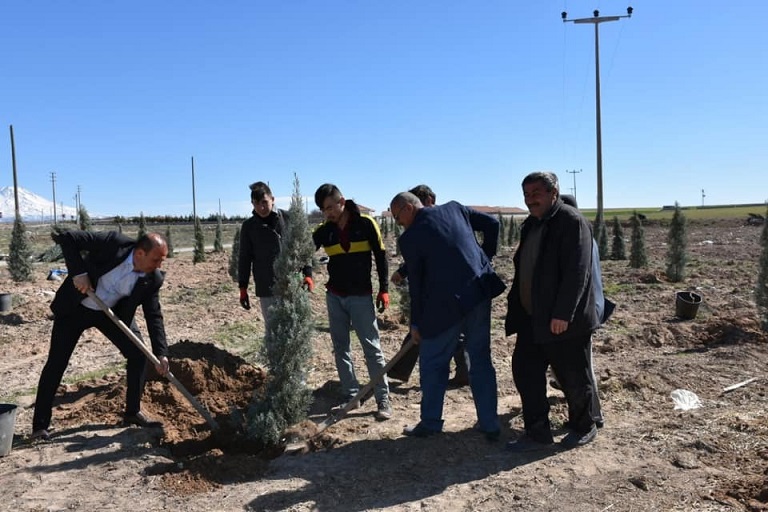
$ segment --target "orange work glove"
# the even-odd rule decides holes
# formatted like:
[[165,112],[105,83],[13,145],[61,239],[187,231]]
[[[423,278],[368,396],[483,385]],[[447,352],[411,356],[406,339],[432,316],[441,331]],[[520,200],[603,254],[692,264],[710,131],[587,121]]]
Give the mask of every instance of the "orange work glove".
[[379,312],[383,312],[387,308],[389,307],[389,296],[387,292],[379,292],[376,299],[376,305]]
[[305,276],[303,281],[303,285],[309,292],[313,292],[314,288],[314,284],[312,278],[309,276]]
[[247,288],[240,288],[240,298],[239,298],[241,306],[245,309],[249,311],[251,307],[247,291]]

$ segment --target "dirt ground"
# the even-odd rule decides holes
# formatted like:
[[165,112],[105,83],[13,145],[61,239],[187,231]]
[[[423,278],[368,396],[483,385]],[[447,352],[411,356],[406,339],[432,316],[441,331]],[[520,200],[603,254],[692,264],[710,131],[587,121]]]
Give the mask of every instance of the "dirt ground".
[[[86,332],[77,347],[56,402],[51,442],[29,442],[35,386],[46,357],[51,327],[48,305],[59,283],[45,278],[55,263],[35,267],[35,282],[15,285],[3,270],[0,290],[13,293],[13,310],[0,316],[0,401],[19,405],[12,450],[0,460],[1,510],[288,510],[292,511],[549,510],[599,511],[768,510],[768,422],[765,369],[768,362],[768,336],[759,330],[753,298],[761,228],[722,221],[689,226],[689,275],[683,284],[668,283],[663,274],[666,228],[646,226],[646,244],[651,262],[647,270],[629,270],[626,261],[603,261],[606,294],[619,305],[609,324],[595,335],[595,363],[606,422],[595,442],[577,450],[511,455],[503,446],[521,430],[520,402],[511,379],[511,355],[515,339],[503,336],[504,296],[494,302],[493,350],[498,376],[502,439],[492,444],[472,430],[475,414],[469,388],[450,389],[445,400],[445,434],[425,439],[404,438],[401,428],[418,421],[420,395],[417,374],[408,383],[390,382],[394,416],[389,422],[374,421],[375,404],[368,403],[326,431],[327,436],[307,453],[290,454],[236,442],[229,413],[243,407],[263,384],[267,373],[253,362],[252,344],[262,336],[263,324],[257,307],[248,312],[239,308],[236,287],[227,274],[227,255],[209,254],[207,262],[193,266],[189,252],[167,261],[162,299],[174,375],[208,408],[223,428],[214,436],[200,414],[167,381],[150,380],[143,402],[144,411],[165,421],[163,430],[120,427],[124,390],[123,361],[116,349],[97,332]],[[339,397],[323,297],[325,268],[318,268],[312,302],[317,327],[308,384],[316,394],[309,419],[321,422]],[[406,331],[395,305],[380,317],[385,354],[394,355]],[[705,298],[694,321],[675,319],[675,291],[694,290]],[[702,408],[675,411],[671,391],[689,389],[701,398]],[[512,248],[503,248],[494,263],[508,284],[512,279]],[[553,422],[560,427],[565,419],[563,395],[550,388]],[[356,346],[358,376],[368,378]],[[725,393],[724,388],[756,377],[755,381]]]

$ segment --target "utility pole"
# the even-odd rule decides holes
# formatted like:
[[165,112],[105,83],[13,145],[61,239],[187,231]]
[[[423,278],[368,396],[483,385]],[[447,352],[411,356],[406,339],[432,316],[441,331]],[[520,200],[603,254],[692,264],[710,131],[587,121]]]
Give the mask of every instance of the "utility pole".
[[579,169],[577,172],[575,169],[572,171],[566,170],[566,173],[569,173],[573,175],[573,185],[572,189],[573,193],[575,199],[577,199],[576,190],[576,174],[581,173],[583,169]]
[[567,19],[567,12],[563,11],[561,15],[563,22],[572,22],[575,24],[594,24],[595,56],[595,69],[596,77],[595,81],[596,91],[596,142],[597,164],[597,215],[595,221],[596,226],[604,222],[602,161],[601,111],[600,90],[599,42],[599,23],[617,21],[623,18],[630,18],[633,12],[633,7],[627,7],[627,15],[613,16],[600,16],[599,11],[595,9],[591,18]]
[[14,197],[15,219],[17,221],[21,221],[20,210],[19,206],[18,193],[17,169],[16,165],[15,146],[14,134],[12,125],[10,125],[10,133],[12,156],[13,181],[14,185]]
[[55,188],[56,177],[56,173],[54,172],[50,172],[50,179],[52,184],[53,198],[53,220],[54,226],[57,225],[56,199]]
[[194,161],[194,157],[191,157],[192,182],[193,207],[193,221],[194,223],[197,219],[196,212],[195,189],[195,178]]

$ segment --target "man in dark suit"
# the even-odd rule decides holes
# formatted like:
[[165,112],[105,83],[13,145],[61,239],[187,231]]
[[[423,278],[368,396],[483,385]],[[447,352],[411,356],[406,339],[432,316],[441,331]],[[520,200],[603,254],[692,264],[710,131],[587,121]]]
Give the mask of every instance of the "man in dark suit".
[[53,236],[54,241],[60,245],[68,270],[68,276],[58,290],[50,308],[55,313],[48,359],[39,379],[33,422],[33,439],[49,440],[49,430],[55,394],[80,336],[88,328],[95,327],[107,337],[127,359],[127,386],[124,424],[146,427],[163,426],[160,422],[150,420],[139,408],[144,386],[146,357],[122,330],[85,294],[93,290],[135,334],[140,335],[133,316],[140,304],[147,324],[153,352],[161,362],[156,371],[163,375],[168,372],[167,345],[162,314],[159,301],[159,291],[165,275],[159,270],[168,253],[167,241],[156,233],[146,234],[136,241],[116,232],[67,231]]

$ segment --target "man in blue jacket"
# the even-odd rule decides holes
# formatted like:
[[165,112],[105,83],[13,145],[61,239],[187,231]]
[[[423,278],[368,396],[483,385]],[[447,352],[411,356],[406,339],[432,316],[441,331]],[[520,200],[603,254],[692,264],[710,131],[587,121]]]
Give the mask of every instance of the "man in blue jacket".
[[[389,207],[393,217],[405,230],[399,239],[400,249],[408,269],[411,304],[411,336],[420,346],[420,381],[422,393],[420,422],[404,430],[404,435],[425,437],[442,431],[443,423],[442,414],[444,398],[448,383],[450,360],[455,352],[460,333],[465,333],[465,350],[468,356],[470,384],[478,418],[477,428],[490,440],[498,439],[500,429],[497,413],[497,382],[490,349],[490,322],[492,298],[501,294],[505,287],[491,266],[491,258],[495,255],[500,227],[498,220],[491,216],[470,209],[456,202],[425,208],[415,194],[404,192],[394,196]],[[475,231],[482,232],[482,247],[476,242]]]
[[559,442],[565,448],[573,448],[591,442],[597,433],[592,406],[593,387],[589,377],[592,332],[599,327],[592,276],[592,233],[588,221],[574,208],[564,204],[560,198],[557,176],[549,172],[534,172],[525,177],[522,183],[525,202],[531,214],[522,225],[520,244],[514,256],[515,276],[508,297],[508,309],[505,326],[507,335],[517,334],[512,363],[514,381],[521,398],[525,435],[507,445],[511,451],[527,451],[545,448],[553,444],[546,388],[546,369],[550,365],[560,381],[568,404],[570,433]]

